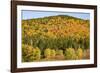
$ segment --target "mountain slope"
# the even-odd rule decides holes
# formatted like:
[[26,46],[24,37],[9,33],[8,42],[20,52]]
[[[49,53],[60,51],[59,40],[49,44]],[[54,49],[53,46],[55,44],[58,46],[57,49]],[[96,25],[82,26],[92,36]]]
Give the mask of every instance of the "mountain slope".
[[[33,40],[35,39],[48,38],[52,39],[57,38],[55,39],[63,38],[65,39],[74,38],[70,40],[77,40],[78,47],[81,47],[83,44],[84,48],[89,48],[89,35],[90,37],[89,33],[90,33],[89,27],[90,23],[89,25],[89,20],[85,20],[77,18],[70,16],[60,15],[56,15],[58,16],[52,16],[40,18],[36,18],[27,20],[22,20],[22,30],[23,42],[26,44],[27,43],[32,45],[33,43],[33,41],[30,42],[25,41],[25,39],[29,38],[30,36],[32,39]],[[87,43],[83,43],[82,40],[86,40],[85,41],[83,41]],[[80,43],[81,45],[81,46],[79,45]],[[84,46],[87,45],[86,47]]]

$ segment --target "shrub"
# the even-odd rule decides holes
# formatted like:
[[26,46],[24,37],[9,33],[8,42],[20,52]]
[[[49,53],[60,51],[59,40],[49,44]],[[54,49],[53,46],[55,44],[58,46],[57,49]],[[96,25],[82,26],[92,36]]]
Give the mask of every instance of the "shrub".
[[51,50],[52,49],[48,48],[44,50],[44,54],[45,58],[50,59],[51,55]]
[[26,45],[22,45],[22,62],[31,62],[36,60],[40,60],[41,58],[41,51],[38,47],[34,48],[32,46]]
[[78,57],[78,59],[82,59],[83,55],[83,51],[82,48],[78,48],[76,52],[76,53]]
[[65,58],[63,52],[63,50],[58,50],[56,51],[56,55],[55,59],[60,60],[64,60]]
[[22,45],[22,62],[29,62],[34,60],[33,51],[33,47],[28,45]]
[[51,51],[51,58],[53,58],[54,59],[56,55],[56,52],[53,48]]
[[41,50],[37,47],[36,47],[33,53],[33,54],[35,58],[35,60],[40,60],[41,58]]
[[75,50],[72,48],[66,48],[65,53],[65,57],[67,60],[71,60],[76,59],[76,57]]
[[57,55],[61,55],[62,57],[63,53],[63,50],[57,50]]

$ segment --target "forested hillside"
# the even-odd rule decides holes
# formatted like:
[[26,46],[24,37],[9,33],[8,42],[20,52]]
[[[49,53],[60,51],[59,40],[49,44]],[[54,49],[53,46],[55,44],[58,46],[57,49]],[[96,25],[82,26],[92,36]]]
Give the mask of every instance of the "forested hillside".
[[90,25],[89,20],[87,20],[76,18],[71,16],[63,15],[58,15],[56,16],[52,16],[40,18],[35,18],[26,20],[22,20],[22,61],[25,62],[41,61],[62,60],[74,60],[85,59],[89,59],[89,52],[90,46],[89,48],[90,41],[89,43],[90,37],[90,31],[89,27]]

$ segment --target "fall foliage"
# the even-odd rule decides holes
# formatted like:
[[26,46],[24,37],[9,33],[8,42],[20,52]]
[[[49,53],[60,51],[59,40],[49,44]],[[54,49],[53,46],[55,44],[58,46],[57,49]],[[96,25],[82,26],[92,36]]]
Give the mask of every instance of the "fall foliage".
[[89,50],[90,42],[89,43],[90,37],[90,25],[89,20],[85,20],[77,18],[71,16],[63,15],[59,15],[55,16],[51,16],[42,18],[34,18],[32,19],[22,20],[22,61],[25,62],[39,61],[56,60],[74,60],[85,59],[89,59],[89,53],[88,56],[87,56],[85,51]]

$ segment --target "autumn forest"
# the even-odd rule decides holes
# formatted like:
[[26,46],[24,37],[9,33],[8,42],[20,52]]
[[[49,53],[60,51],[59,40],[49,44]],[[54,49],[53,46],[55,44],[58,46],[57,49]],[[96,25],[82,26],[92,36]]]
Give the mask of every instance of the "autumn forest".
[[82,19],[66,15],[54,15],[56,16],[51,16],[39,18],[28,19],[26,20],[22,20],[22,62],[30,62],[45,61],[66,60],[78,60],[89,59],[90,57],[90,25],[89,20]]

